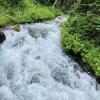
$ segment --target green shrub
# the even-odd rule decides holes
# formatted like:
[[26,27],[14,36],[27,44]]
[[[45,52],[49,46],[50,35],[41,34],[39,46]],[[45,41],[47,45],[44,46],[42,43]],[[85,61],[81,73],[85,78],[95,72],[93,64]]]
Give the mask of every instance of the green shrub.
[[[71,50],[76,54],[80,54],[82,58],[83,62],[87,62],[90,66],[93,71],[94,71],[96,75],[100,77],[100,17],[98,13],[95,13],[98,11],[98,7],[96,8],[94,7],[99,5],[97,3],[97,2],[92,3],[88,2],[89,6],[88,7],[91,5],[92,9],[90,11],[90,8],[86,10],[84,11],[86,12],[82,11],[86,8],[81,8],[83,9],[79,11],[79,10],[81,7],[80,3],[76,4],[70,9],[69,13],[69,17],[67,22],[63,23],[62,27],[61,28],[62,31],[61,40],[62,45],[65,51],[69,51]],[[84,3],[88,4],[86,3],[88,1],[86,0],[86,1],[85,3],[84,1]]]
[[9,6],[14,7],[20,7],[24,6],[24,0],[0,0],[0,6],[9,7]]
[[[8,1],[2,2],[3,1],[1,0],[0,0],[4,5],[1,6],[0,4],[0,26],[6,26],[10,24],[15,24],[28,22],[39,21],[50,19],[52,19],[59,15],[60,15],[60,10],[56,9],[51,10],[53,9],[52,8],[44,6],[37,4],[37,5],[32,3],[32,1],[30,0],[23,0],[24,4],[24,7],[18,7],[15,5],[13,5],[17,7],[15,7],[9,6],[9,4],[4,4],[4,3]],[[19,0],[18,4],[19,3],[22,1],[20,0]],[[12,0],[8,0],[10,1]]]

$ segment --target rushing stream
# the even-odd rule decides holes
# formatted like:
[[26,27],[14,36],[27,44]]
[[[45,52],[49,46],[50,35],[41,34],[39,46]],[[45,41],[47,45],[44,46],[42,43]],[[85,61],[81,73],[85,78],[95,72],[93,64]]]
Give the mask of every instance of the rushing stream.
[[52,21],[48,21],[44,23],[35,23],[31,24],[23,25],[20,26],[20,32],[17,32],[8,28],[4,30],[7,40],[1,45],[0,50],[0,100],[100,100],[100,89],[96,90],[96,83],[95,79],[94,79],[86,73],[81,70],[80,66],[76,63],[63,52],[60,42],[60,23],[66,19],[63,17],[59,17]]

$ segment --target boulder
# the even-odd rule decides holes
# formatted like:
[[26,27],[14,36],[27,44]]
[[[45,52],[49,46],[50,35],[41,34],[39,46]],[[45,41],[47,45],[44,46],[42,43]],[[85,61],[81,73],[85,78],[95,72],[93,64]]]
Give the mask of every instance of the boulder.
[[4,33],[2,32],[0,32],[0,44],[4,42],[6,39],[6,37]]

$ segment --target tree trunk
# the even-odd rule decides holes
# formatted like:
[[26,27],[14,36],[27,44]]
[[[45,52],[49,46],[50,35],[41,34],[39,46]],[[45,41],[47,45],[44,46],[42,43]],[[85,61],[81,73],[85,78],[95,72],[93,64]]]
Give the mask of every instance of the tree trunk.
[[67,8],[67,1],[65,0],[65,12]]
[[55,0],[54,4],[53,4],[52,8],[55,8],[55,4],[56,5],[58,0]]

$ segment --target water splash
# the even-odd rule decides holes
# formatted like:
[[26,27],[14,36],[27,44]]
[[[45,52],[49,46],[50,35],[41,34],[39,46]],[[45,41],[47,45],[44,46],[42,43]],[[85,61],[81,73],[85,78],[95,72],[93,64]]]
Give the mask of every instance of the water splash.
[[73,61],[73,60],[63,53],[60,42],[60,25],[65,19],[65,17],[59,17],[54,20],[43,23],[35,23],[31,24],[23,25],[20,26],[20,32],[16,32],[13,30],[8,29],[4,31],[5,34],[7,38],[5,42],[1,45],[0,56],[0,100],[99,100],[100,96],[100,91],[98,90],[97,92],[96,87],[96,83],[95,79],[94,79],[86,73],[82,71],[79,65]]

